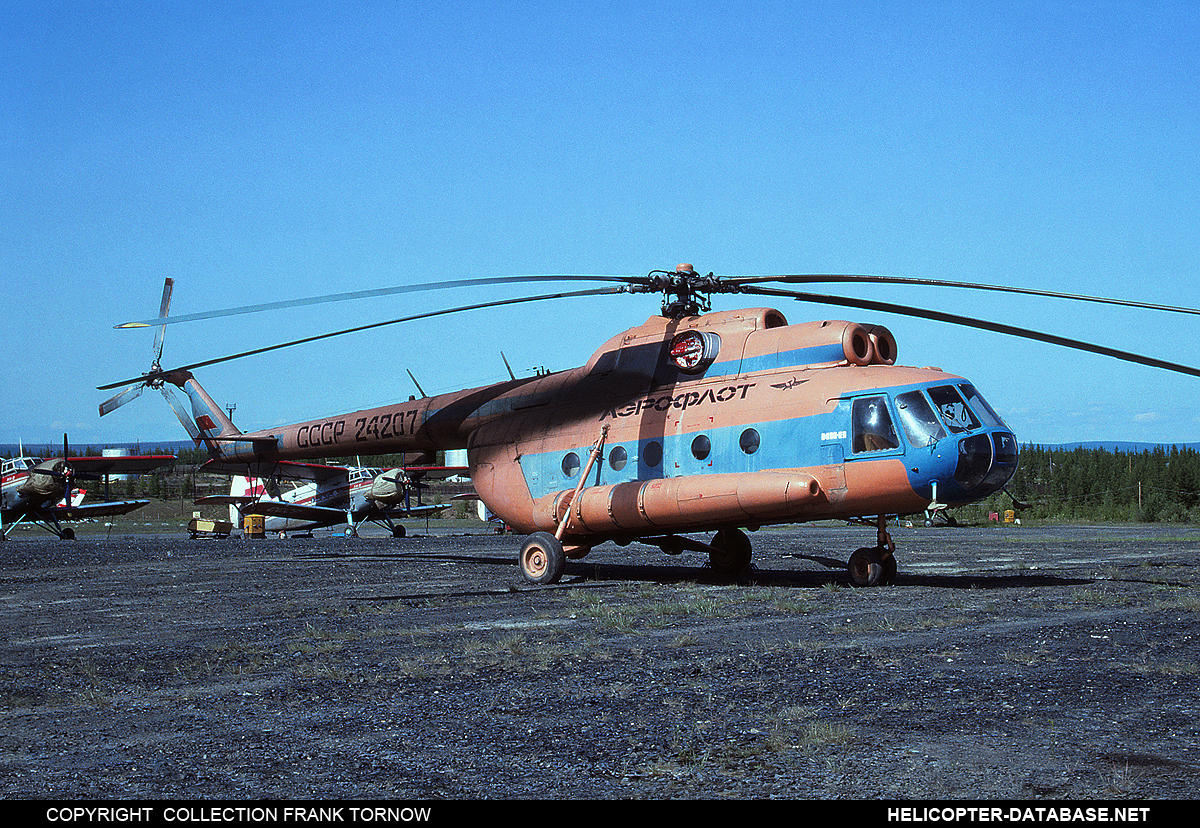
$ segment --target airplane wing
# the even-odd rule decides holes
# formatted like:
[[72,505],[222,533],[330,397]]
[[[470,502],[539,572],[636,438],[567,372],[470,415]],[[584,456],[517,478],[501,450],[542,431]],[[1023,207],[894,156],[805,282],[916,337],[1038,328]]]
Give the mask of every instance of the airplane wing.
[[[346,511],[341,509],[315,506],[269,500],[262,500],[247,509],[247,514],[261,514],[267,516],[309,521],[329,525],[346,521]],[[451,508],[452,504],[428,504],[409,508],[375,509],[360,510],[352,513],[352,519],[358,520],[388,517],[393,519],[429,516]]]
[[443,511],[452,507],[452,504],[431,504],[414,506],[408,509],[390,510],[385,513],[390,517],[396,518],[403,517],[420,517],[436,515]]
[[290,479],[312,481],[320,481],[347,475],[346,467],[317,464],[311,464],[286,461],[250,461],[208,460],[199,467],[200,472],[264,478],[274,476],[281,479]]
[[469,467],[465,466],[403,466],[404,471],[415,481],[423,478],[440,479],[456,476],[469,476]]
[[226,506],[233,505],[240,509],[256,502],[259,498],[247,495],[211,495],[198,498],[193,502],[197,505],[211,505]]
[[127,514],[148,504],[150,500],[133,500],[131,501],[120,501],[102,502],[69,507],[65,506],[7,509],[3,509],[3,523],[7,525],[19,520],[27,519],[66,522],[84,520],[99,517]]
[[271,500],[262,500],[249,506],[245,510],[247,514],[261,515],[311,521],[325,525],[346,521],[346,511],[340,509],[307,505]]
[[147,455],[139,456],[68,457],[68,462],[75,471],[98,474],[119,473],[142,474],[176,463],[177,459],[174,455]]

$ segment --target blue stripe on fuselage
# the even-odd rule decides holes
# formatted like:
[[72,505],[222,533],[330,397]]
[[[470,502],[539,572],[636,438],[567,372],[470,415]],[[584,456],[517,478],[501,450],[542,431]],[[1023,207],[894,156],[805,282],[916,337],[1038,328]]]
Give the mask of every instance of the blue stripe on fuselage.
[[[933,446],[909,447],[895,409],[894,396],[913,390],[962,380],[943,380],[883,388],[855,390],[831,412],[787,419],[759,422],[647,439],[607,442],[604,456],[593,468],[586,485],[591,486],[709,473],[748,472],[817,467],[844,462],[850,463],[887,458],[905,458],[910,485],[924,497],[932,498],[931,481],[938,480],[944,494],[959,489],[952,479],[958,460],[958,435],[948,436]],[[885,395],[900,445],[895,449],[853,454],[850,398]],[[579,483],[578,471],[568,477],[562,470],[567,450],[523,455],[520,461],[527,483],[534,498],[573,487]],[[712,447],[706,459],[697,459],[692,452],[692,442],[701,434],[707,437]],[[742,449],[742,434],[751,427],[758,432],[758,450],[750,454]],[[621,448],[628,459],[623,469],[613,469],[609,461],[614,450]],[[646,463],[647,456],[656,453],[649,447],[652,442],[661,447],[662,460],[652,466]],[[591,446],[582,446],[572,449],[583,465]],[[974,433],[1005,430],[988,428]]]
[[842,361],[846,358],[841,343],[831,343],[760,355],[716,362],[704,372],[705,378],[742,374],[747,374],[780,369],[825,364]]

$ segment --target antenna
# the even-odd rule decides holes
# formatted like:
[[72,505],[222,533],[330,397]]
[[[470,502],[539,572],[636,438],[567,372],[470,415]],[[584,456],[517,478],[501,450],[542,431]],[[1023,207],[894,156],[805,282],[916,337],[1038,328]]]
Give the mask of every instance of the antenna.
[[426,392],[422,388],[415,378],[410,369],[406,369],[406,371],[412,380],[414,384],[423,397],[427,396]]

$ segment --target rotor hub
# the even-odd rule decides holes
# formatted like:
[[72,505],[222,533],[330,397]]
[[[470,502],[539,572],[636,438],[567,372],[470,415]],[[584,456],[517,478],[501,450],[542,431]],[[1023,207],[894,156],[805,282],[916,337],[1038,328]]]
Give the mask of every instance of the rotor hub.
[[649,275],[648,290],[661,291],[664,295],[662,306],[662,316],[677,319],[693,316],[712,310],[708,295],[722,287],[719,280],[711,272],[706,276],[698,275],[692,265],[687,263],[680,263],[674,271],[652,271]]

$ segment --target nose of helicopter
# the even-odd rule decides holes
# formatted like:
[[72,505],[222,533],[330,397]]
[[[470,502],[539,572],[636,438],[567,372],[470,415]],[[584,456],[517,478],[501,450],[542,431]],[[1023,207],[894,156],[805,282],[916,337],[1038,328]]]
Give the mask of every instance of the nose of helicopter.
[[997,429],[966,435],[959,440],[957,462],[953,472],[953,481],[962,494],[963,502],[971,502],[987,496],[1003,488],[1015,473],[1020,455],[1015,436],[1009,431]]

